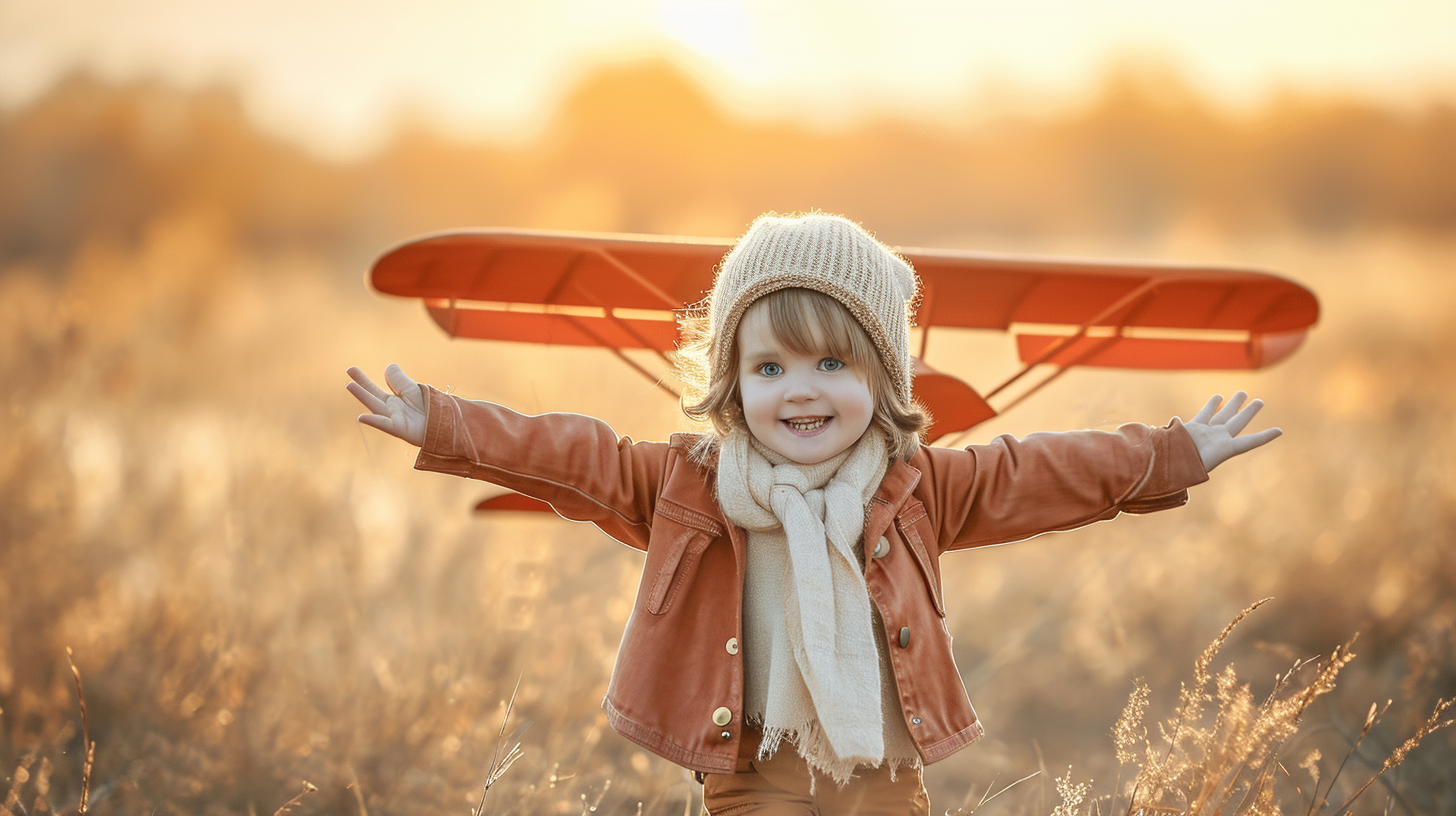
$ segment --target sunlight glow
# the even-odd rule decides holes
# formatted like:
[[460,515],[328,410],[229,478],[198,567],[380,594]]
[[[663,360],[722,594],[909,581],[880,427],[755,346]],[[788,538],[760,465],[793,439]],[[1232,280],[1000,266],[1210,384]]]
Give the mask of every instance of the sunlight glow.
[[935,120],[984,108],[989,100],[1033,111],[1075,103],[1090,90],[1109,62],[1133,57],[1168,63],[1202,91],[1234,107],[1263,103],[1283,86],[1362,95],[1404,104],[1450,93],[1456,82],[1456,3],[1419,0],[1375,4],[1329,0],[1178,2],[1111,0],[1094,4],[1041,0],[1018,4],[922,2],[788,2],[761,0],[662,0],[494,2],[447,0],[408,5],[378,0],[195,2],[188,0],[11,0],[0,4],[0,107],[23,104],[78,67],[117,81],[153,77],[188,87],[225,83],[240,86],[251,114],[263,125],[340,158],[366,153],[385,140],[403,115],[464,136],[521,141],[537,130],[569,85],[596,63],[655,55],[676,61],[742,113],[833,127],[888,114]]
[[664,33],[713,62],[730,66],[743,75],[767,74],[769,67],[754,31],[754,24],[742,0],[710,0],[706,2],[684,2],[680,0],[663,0],[659,7],[658,25]]

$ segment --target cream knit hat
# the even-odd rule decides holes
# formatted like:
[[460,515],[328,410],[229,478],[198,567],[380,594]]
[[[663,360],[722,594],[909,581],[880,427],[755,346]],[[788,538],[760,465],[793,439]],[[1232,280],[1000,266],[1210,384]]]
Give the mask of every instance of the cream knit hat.
[[756,300],[779,289],[802,288],[819,291],[841,302],[869,334],[903,401],[911,399],[912,364],[909,349],[909,311],[920,282],[909,264],[855,223],[843,217],[818,213],[784,217],[769,213],[758,217],[725,257],[712,287],[709,314],[711,337],[712,382],[725,375],[730,364],[727,353],[743,313]]

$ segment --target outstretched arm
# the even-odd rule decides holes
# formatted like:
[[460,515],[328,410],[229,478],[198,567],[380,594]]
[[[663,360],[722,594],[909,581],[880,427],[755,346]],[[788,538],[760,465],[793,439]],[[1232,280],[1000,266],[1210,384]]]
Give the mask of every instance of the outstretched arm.
[[1188,488],[1209,479],[1188,427],[1175,418],[1167,427],[1155,428],[1132,422],[1112,432],[1097,430],[1031,434],[1022,439],[1003,434],[987,444],[971,446],[964,451],[923,446],[922,487],[928,483],[935,492],[927,504],[943,550],[1007,543],[1052,531],[1069,530],[1126,513],[1149,513],[1186,504]]
[[1179,506],[1187,501],[1187,489],[1208,479],[1207,471],[1230,458],[1271,441],[1282,433],[1277,427],[1240,436],[1263,404],[1258,399],[1244,406],[1248,395],[1241,391],[1220,407],[1223,398],[1216,396],[1187,424],[1175,419],[1162,429],[1133,423],[1119,427],[1116,432],[1084,431],[1032,434],[1020,440],[1005,434],[988,444],[970,446],[965,452],[922,446],[919,466],[933,489],[931,516],[942,551],[1016,541],[1050,531],[1071,529],[1114,517],[1122,512],[1144,513]]
[[1263,406],[1262,400],[1256,399],[1243,406],[1248,394],[1239,390],[1220,408],[1222,396],[1214,395],[1190,422],[1183,425],[1193,439],[1206,470],[1210,471],[1226,460],[1268,443],[1283,433],[1277,426],[1244,436],[1239,435]]
[[358,367],[349,367],[346,372],[353,381],[345,386],[371,413],[359,415],[359,422],[379,429],[417,446],[422,446],[425,438],[426,420],[425,406],[418,384],[402,372],[398,365],[392,364],[385,369],[385,380],[393,394],[387,393],[370,379]]
[[608,534],[638,549],[646,549],[659,488],[667,467],[669,444],[657,442],[637,442],[618,436],[602,421],[578,414],[560,413],[527,416],[491,402],[466,400],[420,384],[405,375],[396,364],[385,368],[386,391],[353,366],[346,370],[352,381],[345,387],[370,412],[359,416],[358,420],[421,447],[415,468],[484,480],[550,503],[562,517],[595,523]]

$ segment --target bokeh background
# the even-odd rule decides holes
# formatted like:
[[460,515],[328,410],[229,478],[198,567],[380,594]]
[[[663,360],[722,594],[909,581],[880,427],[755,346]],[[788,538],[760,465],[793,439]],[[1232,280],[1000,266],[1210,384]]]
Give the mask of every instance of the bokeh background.
[[[1222,654],[1262,696],[1275,673],[1361,634],[1339,687],[1310,710],[1289,756],[1323,745],[1326,782],[1372,701],[1396,701],[1346,768],[1338,792],[1358,784],[1456,685],[1456,327],[1456,11],[1447,3],[690,3],[0,3],[0,516],[0,795],[10,813],[76,810],[84,740],[67,647],[82,675],[95,757],[89,804],[94,813],[270,813],[312,782],[297,813],[462,813],[479,802],[513,689],[507,735],[524,753],[485,800],[488,813],[685,812],[696,806],[692,778],[611,733],[598,710],[642,559],[588,526],[470,513],[491,486],[412,471],[408,446],[357,425],[343,370],[398,362],[415,378],[527,411],[572,410],[604,417],[623,435],[657,439],[683,426],[674,404],[604,352],[448,340],[415,304],[371,293],[364,275],[373,256],[418,233],[468,225],[736,236],[758,212],[818,208],[852,215],[893,245],[1249,264],[1298,280],[1320,296],[1323,317],[1299,352],[1269,371],[1196,373],[1073,372],[968,439],[1190,416],[1208,395],[1246,388],[1269,402],[1257,423],[1285,429],[1279,442],[1220,468],[1185,509],[947,558],[943,566],[958,663],[990,736],[926,772],[936,812],[973,804],[984,790],[1047,769],[982,812],[1049,813],[1065,768],[1107,794],[1118,773],[1109,730],[1139,676],[1153,687],[1152,715],[1166,715],[1201,648],[1248,602],[1274,596],[1231,636]],[[1452,813],[1456,741],[1436,732],[1363,800],[1373,812]],[[946,336],[931,343],[930,363],[984,386],[1015,366],[1006,338]],[[1290,765],[1282,801],[1308,802],[1309,773]]]

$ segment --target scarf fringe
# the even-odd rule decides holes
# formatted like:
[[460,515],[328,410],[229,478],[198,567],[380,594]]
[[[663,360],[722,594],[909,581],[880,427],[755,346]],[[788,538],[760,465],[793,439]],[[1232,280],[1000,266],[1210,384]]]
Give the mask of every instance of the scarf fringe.
[[754,721],[763,732],[756,758],[765,761],[779,750],[784,742],[788,742],[805,761],[810,769],[810,795],[814,793],[816,776],[828,776],[841,790],[849,783],[858,767],[865,766],[872,768],[888,767],[891,781],[895,781],[897,771],[903,768],[915,769],[921,767],[921,757],[861,757],[839,758],[818,722],[812,719],[794,727],[763,727],[762,721]]

